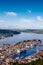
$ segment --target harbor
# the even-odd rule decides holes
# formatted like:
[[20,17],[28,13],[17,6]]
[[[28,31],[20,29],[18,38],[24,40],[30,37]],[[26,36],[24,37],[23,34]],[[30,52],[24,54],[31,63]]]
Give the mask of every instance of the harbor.
[[[19,63],[26,63],[37,60],[38,59],[41,57],[42,59],[43,53],[43,46],[41,40],[37,39],[38,40],[28,40],[16,43],[17,44],[4,44],[1,46],[0,47],[0,61],[3,61],[3,59],[6,65],[7,65],[7,63],[13,62],[14,63],[18,62]],[[42,52],[42,56],[41,54]]]

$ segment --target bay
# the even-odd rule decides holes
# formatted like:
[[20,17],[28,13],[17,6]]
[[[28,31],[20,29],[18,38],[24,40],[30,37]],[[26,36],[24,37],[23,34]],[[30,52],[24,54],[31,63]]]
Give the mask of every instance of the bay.
[[2,39],[0,39],[0,45],[3,44],[16,44],[18,42],[25,40],[29,40],[40,39],[43,43],[43,34],[30,33],[20,33],[22,34],[14,35],[12,36],[14,37],[9,37]]

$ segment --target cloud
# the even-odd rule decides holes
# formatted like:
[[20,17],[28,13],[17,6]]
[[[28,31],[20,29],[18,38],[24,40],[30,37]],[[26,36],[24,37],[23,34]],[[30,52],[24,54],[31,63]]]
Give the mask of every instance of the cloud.
[[18,28],[21,29],[43,29],[43,22],[38,22],[34,19],[21,19],[20,22],[15,24],[14,27],[18,29]]
[[5,20],[0,20],[0,23],[3,23],[4,21]]
[[[43,29],[43,21],[40,20],[41,22],[38,22],[39,20],[37,20],[35,18],[34,19],[27,19],[27,18],[24,18],[22,19],[23,18],[20,19],[15,21],[14,19],[13,22],[10,21],[10,22],[9,21],[0,20],[0,28],[6,28],[7,29],[8,28],[8,29]],[[42,20],[42,17],[41,17]],[[37,17],[36,17],[37,18]]]
[[14,28],[15,27],[21,29],[33,28],[35,26],[34,21],[35,20],[25,19],[20,19],[20,22],[15,24]]
[[36,20],[40,22],[41,21],[43,21],[42,17],[41,16],[37,16],[36,19]]
[[[0,30],[1,28],[4,28],[4,26],[5,26],[5,28],[7,27],[5,25],[6,25],[4,20],[1,19],[0,21]],[[4,24],[5,24],[5,25]]]
[[17,16],[17,13],[13,12],[5,12],[6,15],[11,16]]

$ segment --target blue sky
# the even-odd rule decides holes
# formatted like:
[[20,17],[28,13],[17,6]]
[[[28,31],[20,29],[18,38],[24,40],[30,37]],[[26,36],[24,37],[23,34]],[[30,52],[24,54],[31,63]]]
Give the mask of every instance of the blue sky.
[[43,29],[43,0],[0,0],[0,28],[11,29]]

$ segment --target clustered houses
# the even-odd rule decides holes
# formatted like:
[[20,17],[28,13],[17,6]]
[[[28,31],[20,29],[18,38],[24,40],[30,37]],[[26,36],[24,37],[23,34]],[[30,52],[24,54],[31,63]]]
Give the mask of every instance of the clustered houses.
[[17,63],[15,62],[22,63],[27,63],[33,61],[34,61],[39,58],[42,58],[43,56],[43,51],[41,51],[35,54],[35,55],[24,57],[26,58],[21,59],[18,57],[15,59],[12,58],[12,56],[15,56],[17,54],[22,54],[20,53],[25,52],[23,51],[31,48],[32,48],[37,45],[41,45],[41,41],[39,40],[29,40],[21,42],[20,42],[16,44],[4,44],[1,46],[0,47],[0,65],[11,65],[9,64],[10,62]]

